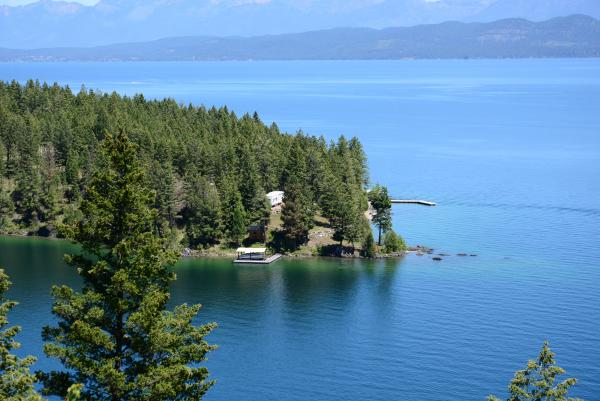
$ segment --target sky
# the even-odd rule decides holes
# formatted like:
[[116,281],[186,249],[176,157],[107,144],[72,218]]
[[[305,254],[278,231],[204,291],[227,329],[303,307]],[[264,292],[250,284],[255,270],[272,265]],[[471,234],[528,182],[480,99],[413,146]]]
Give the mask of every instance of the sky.
[[[600,18],[600,0],[104,0],[96,7],[77,7],[45,1],[37,6],[9,8],[5,7],[36,2],[32,0],[0,0],[0,47],[16,49],[67,46],[95,46],[114,43],[146,41],[175,36],[248,36],[300,32],[341,27],[357,27],[382,28],[438,23],[451,20],[466,22],[487,22],[505,18],[524,18],[537,21],[573,14],[585,14]],[[68,0],[87,5],[97,4],[99,0]]]
[[[23,5],[35,2],[36,0],[0,0],[0,5],[5,5],[14,6]],[[99,1],[97,0],[64,0],[67,1],[76,2],[87,5],[91,5],[95,4]]]
[[[15,6],[29,4],[35,2],[39,0],[0,0],[0,5],[4,5]],[[75,2],[80,3],[86,5],[91,5],[95,4],[100,0],[62,0],[60,1]],[[462,3],[480,3],[482,0],[462,0]],[[443,1],[441,0],[422,0],[425,2],[430,2],[430,3],[434,2]],[[373,0],[373,2],[377,2],[377,0]],[[262,0],[266,2],[269,0]],[[220,0],[214,0],[217,2]],[[59,0],[52,0],[57,1]],[[261,1],[256,1],[259,2]]]

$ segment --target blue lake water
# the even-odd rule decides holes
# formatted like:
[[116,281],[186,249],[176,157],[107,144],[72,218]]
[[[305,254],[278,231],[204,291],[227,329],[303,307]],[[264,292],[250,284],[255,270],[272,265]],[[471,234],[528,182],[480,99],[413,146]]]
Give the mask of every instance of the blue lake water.
[[[227,260],[183,261],[178,267],[179,280],[174,286],[174,302],[202,302],[205,307],[199,319],[217,321],[221,326],[210,338],[221,347],[210,356],[209,367],[219,382],[206,398],[210,400],[483,400],[488,393],[503,394],[513,372],[537,354],[543,341],[549,339],[561,365],[580,380],[573,394],[588,400],[600,400],[600,204],[600,60],[510,60],[287,62],[0,64],[0,80],[31,78],[127,94],[142,92],[147,98],[172,97],[183,103],[227,106],[239,113],[258,111],[264,121],[276,121],[282,129],[332,137],[342,134],[360,137],[368,155],[372,181],[386,184],[394,196],[422,198],[438,202],[438,207],[396,206],[393,223],[410,244],[424,244],[453,255],[462,251],[479,255],[467,258],[452,256],[437,264],[428,257],[409,256],[399,261],[283,261],[266,268],[233,267]],[[11,318],[23,326],[23,352],[41,354],[40,327],[49,321],[49,286],[53,283],[78,283],[75,275],[61,263],[64,243],[21,239],[0,239],[0,264],[6,267],[15,285],[10,295],[22,302]],[[42,358],[38,367],[47,368],[53,363]]]

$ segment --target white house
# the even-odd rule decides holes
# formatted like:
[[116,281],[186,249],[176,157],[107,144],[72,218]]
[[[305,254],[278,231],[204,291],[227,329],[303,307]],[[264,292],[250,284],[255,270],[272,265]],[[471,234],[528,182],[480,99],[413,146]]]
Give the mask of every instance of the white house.
[[284,196],[284,192],[282,191],[274,191],[270,192],[266,195],[269,200],[271,204],[271,206],[275,206],[281,204],[283,201]]

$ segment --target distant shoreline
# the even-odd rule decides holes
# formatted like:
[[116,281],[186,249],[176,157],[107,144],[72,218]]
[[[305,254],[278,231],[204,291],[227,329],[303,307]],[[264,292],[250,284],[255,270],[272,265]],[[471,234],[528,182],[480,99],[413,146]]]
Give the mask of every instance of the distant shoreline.
[[518,18],[511,18],[481,23],[468,23],[452,21],[436,24],[378,29],[366,28],[340,28],[271,35],[249,36],[178,36],[146,41],[115,43],[101,46],[82,46],[42,47],[25,49],[0,47],[0,62],[63,62],[72,61],[117,62],[160,61],[173,62],[233,61],[378,60],[405,60],[498,59],[595,58],[600,57],[600,20],[586,15],[578,14],[536,22]]
[[2,60],[0,57],[0,64],[8,65],[9,64],[115,64],[119,63],[128,64],[139,64],[146,63],[167,64],[184,63],[193,64],[212,63],[216,64],[225,63],[265,63],[269,62],[274,63],[279,62],[283,63],[290,62],[383,62],[408,62],[431,61],[487,61],[508,60],[512,61],[525,60],[600,60],[600,54],[591,56],[583,56],[563,57],[559,56],[519,57],[480,57],[462,58],[458,57],[452,58],[398,58],[362,59],[358,58],[346,59],[257,59],[205,60],[131,60],[126,59],[108,60],[80,60],[76,59],[60,60],[23,60],[19,59],[13,60]]

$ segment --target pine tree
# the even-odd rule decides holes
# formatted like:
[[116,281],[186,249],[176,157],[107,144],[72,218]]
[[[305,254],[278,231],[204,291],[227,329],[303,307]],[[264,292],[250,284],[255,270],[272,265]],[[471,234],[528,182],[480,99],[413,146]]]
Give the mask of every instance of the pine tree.
[[186,233],[190,246],[194,247],[201,246],[209,246],[217,243],[222,233],[221,220],[221,209],[219,196],[215,184],[208,181],[205,177],[201,176],[197,174],[190,174],[186,176],[186,205],[183,211],[183,215],[185,220]]
[[241,199],[242,198],[238,196],[234,203],[231,215],[231,220],[228,232],[227,233],[227,237],[229,241],[232,245],[239,245],[247,234],[247,230],[245,212]]
[[368,230],[367,234],[366,234],[362,244],[363,252],[363,256],[367,258],[373,258],[375,255],[375,248],[373,235],[371,230]]
[[5,190],[4,186],[0,184],[0,232],[8,232],[12,231],[14,225],[12,221],[12,217],[15,211],[14,204],[11,198],[9,191]]
[[392,228],[392,204],[386,187],[377,185],[368,194],[369,201],[375,211],[375,215],[373,217],[373,222],[378,228],[378,245],[381,246],[382,234],[386,232]]
[[247,227],[246,212],[243,205],[241,195],[235,183],[234,179],[230,176],[225,176],[221,184],[222,192],[222,216],[225,239],[232,245],[236,246],[240,244],[247,232]]
[[83,280],[83,290],[78,292],[66,286],[55,286],[52,291],[54,297],[53,312],[58,320],[58,326],[44,328],[45,352],[49,357],[58,358],[66,369],[41,375],[45,393],[64,396],[71,385],[81,382],[83,398],[101,401],[199,400],[214,383],[208,379],[208,370],[198,365],[213,348],[204,338],[216,325],[193,326],[192,320],[200,309],[199,305],[181,305],[170,311],[165,310],[169,297],[169,283],[175,279],[171,266],[177,261],[177,253],[167,248],[165,240],[155,235],[154,226],[157,210],[151,209],[155,195],[144,186],[144,174],[136,159],[135,148],[122,131],[114,137],[107,135],[102,147],[106,168],[96,172],[88,187],[81,208],[83,219],[73,226],[63,228],[66,236],[81,246],[81,253],[67,256],[67,262],[75,267]]
[[59,211],[59,203],[62,198],[62,194],[59,188],[60,184],[59,169],[56,163],[56,152],[54,146],[51,144],[47,144],[41,147],[40,175],[42,179],[40,201],[42,205],[42,210],[43,214],[40,219],[43,221],[49,222],[54,219]]
[[330,224],[334,231],[333,239],[340,241],[340,245],[346,240],[352,243],[362,238],[364,231],[364,217],[360,197],[360,193],[356,190],[345,184],[340,184],[339,187],[332,189],[333,196],[331,205],[332,209],[329,213]]
[[34,388],[35,376],[30,372],[29,367],[37,360],[33,357],[19,358],[10,352],[20,347],[20,344],[13,339],[21,330],[19,326],[5,327],[9,324],[7,315],[10,311],[17,303],[13,301],[6,300],[3,295],[8,289],[11,284],[3,269],[0,269],[0,399],[4,401],[41,401],[41,398]]
[[[6,155],[5,146],[2,140],[2,136],[0,133],[0,180],[5,176],[6,172],[6,166],[4,162],[6,158]],[[2,121],[2,112],[0,112],[0,121]]]
[[170,164],[163,165],[155,160],[152,164],[151,172],[149,181],[156,194],[154,207],[158,210],[158,225],[162,234],[175,225],[175,205],[176,201],[175,188],[175,179],[173,170]]
[[284,197],[284,204],[282,211],[283,230],[287,241],[292,248],[296,248],[301,245],[305,244],[308,240],[309,232],[314,225],[313,211],[306,196],[298,184],[292,183],[286,189]]
[[[568,397],[568,392],[571,387],[576,384],[577,380],[573,378],[568,378],[560,383],[554,384],[559,376],[565,374],[565,370],[555,364],[554,354],[549,347],[548,342],[545,342],[541,351],[537,359],[529,361],[526,369],[517,371],[508,388],[510,396],[506,401],[583,401],[579,399]],[[494,396],[490,395],[487,401],[502,401]]]
[[282,210],[283,231],[288,242],[292,248],[296,248],[308,241],[309,231],[314,225],[314,211],[312,205],[312,197],[308,183],[308,175],[305,157],[299,143],[302,137],[298,136],[292,148],[290,154],[290,158],[287,169],[287,175],[284,190],[284,204]]
[[385,233],[383,243],[384,241],[384,249],[386,253],[391,253],[402,252],[406,250],[406,245],[402,237],[401,237],[392,230],[389,230]]
[[21,166],[17,174],[15,191],[16,197],[16,207],[17,211],[21,216],[21,222],[25,228],[29,228],[33,231],[37,231],[40,221],[43,216],[42,189],[42,182],[39,170],[35,165],[26,162],[26,165]]
[[266,194],[260,182],[257,164],[251,151],[246,144],[241,148],[245,150],[238,153],[240,160],[239,174],[241,178],[240,188],[240,192],[247,219],[249,224],[263,226],[267,224],[270,216],[270,205],[267,206]]

